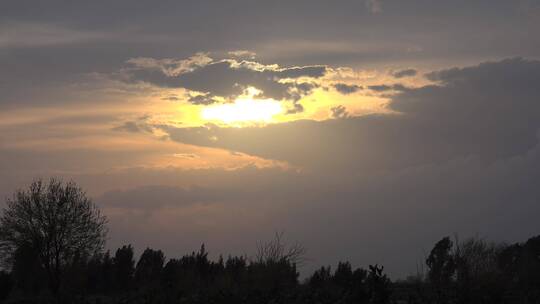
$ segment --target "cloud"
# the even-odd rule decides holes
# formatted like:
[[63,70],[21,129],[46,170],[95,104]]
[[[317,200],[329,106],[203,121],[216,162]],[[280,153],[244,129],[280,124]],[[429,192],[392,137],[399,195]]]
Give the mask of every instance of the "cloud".
[[31,23],[22,23],[12,23],[4,24],[0,29],[0,48],[31,48],[61,45],[73,45],[81,43],[86,43],[109,39],[113,37],[111,33],[92,31],[81,31],[47,24]]
[[385,84],[380,84],[382,85],[372,85],[368,86],[369,89],[376,92],[380,92],[395,91],[406,91],[407,89],[407,87],[401,84],[393,84],[389,85]]
[[196,154],[192,153],[177,153],[173,154],[174,157],[190,159],[200,158],[200,156]]
[[318,78],[323,77],[326,72],[326,66],[306,66],[304,67],[295,67],[280,69],[277,72],[277,76],[280,78],[298,78],[303,77]]
[[179,101],[180,99],[180,98],[174,95],[170,95],[170,96],[163,97],[162,100],[175,101]]
[[362,89],[362,87],[358,85],[352,84],[353,85],[342,83],[335,83],[337,84],[333,84],[333,86],[335,89],[337,91],[342,94],[346,95],[354,93]]
[[202,94],[193,96],[189,96],[188,101],[193,104],[198,105],[207,105],[212,104],[217,102],[215,98],[215,97],[210,96],[209,92],[205,94]]
[[130,121],[126,121],[124,122],[120,125],[113,127],[112,130],[116,131],[120,131],[134,133],[153,133],[153,126],[148,122],[149,116],[145,115],[140,117],[135,120]]
[[396,78],[400,78],[409,77],[417,75],[417,70],[413,69],[403,69],[405,70],[401,70],[393,72],[392,75]]
[[383,92],[392,90],[392,86],[388,85],[372,85],[368,86],[369,89],[378,92]]
[[314,81],[324,76],[327,70],[326,66],[308,66],[283,68],[276,65],[266,65],[251,61],[238,61],[234,59],[219,60],[215,61],[201,53],[185,60],[138,58],[132,59],[127,62],[133,66],[125,70],[132,81],[143,81],[162,87],[183,88],[200,94],[191,97],[187,100],[195,104],[210,104],[220,98],[230,100],[240,95],[249,87],[254,87],[262,91],[258,98],[272,98],[276,100],[296,101],[306,95],[310,94],[312,90],[318,86]]
[[229,51],[228,54],[229,55],[235,58],[245,59],[249,59],[251,60],[255,59],[256,55],[256,53],[248,50],[238,50],[234,51]]
[[332,118],[337,118],[335,119],[341,118],[345,118],[349,117],[349,114],[346,108],[342,105],[337,105],[339,106],[333,107],[331,108]]
[[[540,90],[535,84],[540,75],[540,61],[516,58],[464,68],[444,70],[432,73],[428,77],[441,83],[417,88],[408,88],[398,85],[382,85],[368,88],[381,91],[396,90],[388,106],[390,110],[400,114],[381,114],[358,117],[345,120],[334,120],[318,122],[300,121],[258,128],[229,129],[216,127],[198,128],[178,128],[162,126],[163,130],[174,140],[198,145],[225,148],[267,158],[287,161],[295,165],[311,167],[322,167],[326,170],[352,170],[356,168],[403,167],[434,161],[445,161],[454,157],[477,155],[483,158],[492,159],[523,153],[537,145],[537,135],[540,125],[540,107],[537,101]],[[398,155],[391,151],[401,151]]]
[[198,53],[188,58],[181,60],[168,58],[164,59],[157,59],[145,57],[138,57],[129,59],[127,62],[136,68],[144,70],[157,70],[166,76],[172,77],[177,76],[183,73],[191,72],[198,68],[206,65],[212,61],[212,60],[207,53]]

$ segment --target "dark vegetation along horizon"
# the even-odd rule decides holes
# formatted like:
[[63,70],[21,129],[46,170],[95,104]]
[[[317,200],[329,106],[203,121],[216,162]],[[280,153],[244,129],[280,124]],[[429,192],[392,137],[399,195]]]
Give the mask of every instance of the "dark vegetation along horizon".
[[8,199],[0,219],[0,252],[4,270],[0,272],[0,301],[7,303],[322,303],[494,303],[540,303],[540,236],[532,237],[523,243],[509,244],[490,242],[477,238],[463,239],[444,237],[436,243],[425,260],[426,270],[403,280],[390,281],[381,265],[370,265],[366,268],[353,268],[349,262],[339,262],[334,270],[326,265],[300,281],[297,266],[305,258],[305,249],[299,244],[285,245],[279,233],[269,242],[259,244],[255,256],[221,256],[216,260],[210,260],[204,245],[196,252],[167,260],[161,250],[146,248],[136,262],[132,245],[125,245],[113,252],[104,251],[107,221],[81,188],[72,182],[64,183],[56,178],[46,182],[39,180],[33,182],[27,189],[16,191],[12,199]]

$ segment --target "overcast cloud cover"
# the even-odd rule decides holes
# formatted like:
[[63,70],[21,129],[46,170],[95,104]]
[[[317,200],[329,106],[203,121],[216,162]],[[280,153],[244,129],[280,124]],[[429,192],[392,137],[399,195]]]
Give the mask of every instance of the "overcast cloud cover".
[[[446,1],[351,0],[337,1],[80,1],[1,1],[0,7],[0,197],[4,198],[36,177],[59,176],[79,182],[108,215],[110,223],[109,248],[131,242],[138,250],[148,246],[163,249],[169,258],[197,249],[204,241],[211,253],[253,253],[257,242],[271,237],[275,231],[283,231],[288,239],[305,244],[309,260],[302,271],[346,259],[358,266],[381,262],[394,278],[411,274],[434,242],[446,235],[479,236],[510,242],[520,241],[539,233],[540,195],[540,50],[540,2],[536,0]],[[236,128],[190,120],[189,109],[230,103],[251,87],[257,87],[256,97],[283,102],[291,118],[279,123]],[[327,102],[326,111],[310,109]]]

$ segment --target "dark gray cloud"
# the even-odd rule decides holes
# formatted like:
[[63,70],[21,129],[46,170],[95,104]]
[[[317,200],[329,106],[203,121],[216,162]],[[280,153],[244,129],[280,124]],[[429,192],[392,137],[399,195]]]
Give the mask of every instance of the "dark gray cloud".
[[114,128],[113,129],[113,130],[120,131],[124,131],[128,132],[137,133],[144,131],[143,130],[136,122],[130,121],[126,121],[128,122],[125,122],[121,125]]
[[353,84],[337,83],[333,85],[334,89],[340,93],[345,95],[354,93],[362,89],[362,87],[358,85]]
[[207,94],[203,94],[194,96],[189,96],[188,101],[193,104],[198,105],[207,105],[212,104],[218,102],[212,96],[208,96],[210,95],[208,92]]
[[339,106],[333,107],[331,109],[333,119],[334,118],[345,118],[349,117],[349,114],[346,108],[342,105],[337,105]]
[[[285,6],[272,3],[254,4],[246,0],[236,0],[225,4],[218,1],[161,1],[157,6],[154,1],[145,0],[134,3],[122,0],[112,4],[101,0],[83,4],[52,0],[46,3],[8,0],[2,2],[0,13],[0,66],[1,106],[27,104],[49,104],[63,99],[61,94],[46,94],[50,90],[82,81],[79,75],[93,72],[110,73],[118,70],[126,59],[141,56],[153,58],[185,58],[201,50],[224,54],[245,49],[255,52],[261,60],[292,66],[307,66],[317,64],[374,67],[382,63],[399,65],[441,61],[459,64],[478,61],[484,58],[500,58],[510,56],[525,56],[538,58],[540,54],[540,37],[529,34],[540,25],[537,14],[538,6],[531,1],[512,1],[498,0],[472,3],[461,0],[450,5],[443,3],[427,3],[421,0],[410,1],[406,4],[394,0],[384,1],[383,12],[373,14],[363,1],[345,0],[335,7],[323,1],[298,0]],[[486,31],[490,33],[490,39],[484,39]]]
[[[151,59],[147,59],[143,62],[136,60],[129,61],[135,64],[135,68],[128,71],[131,81],[144,81],[158,86],[183,88],[204,94],[191,97],[187,100],[196,104],[208,104],[214,102],[216,97],[231,99],[240,95],[249,87],[255,87],[263,92],[257,97],[271,98],[278,100],[291,100],[296,101],[308,94],[318,85],[313,82],[298,82],[299,78],[305,77],[309,79],[316,79],[325,75],[327,67],[323,66],[312,66],[280,68],[247,61],[225,60],[207,62],[187,68],[182,67],[188,63],[182,60],[162,61]],[[292,81],[283,81],[288,79]]]
[[295,102],[293,103],[293,107],[287,110],[287,114],[291,114],[300,113],[304,111],[304,108],[301,103]]
[[390,106],[394,110],[414,116],[438,127],[433,129],[445,137],[447,141],[462,142],[459,146],[467,146],[472,152],[502,156],[522,153],[536,145],[540,111],[538,100],[540,93],[540,88],[535,84],[540,77],[540,61],[516,58],[495,62],[488,62],[472,67],[451,69],[430,73],[427,78],[440,81],[442,85],[433,85],[405,91],[396,97]]
[[375,91],[375,92],[379,92],[396,91],[406,91],[407,89],[407,87],[401,84],[394,84],[390,85],[384,84],[380,84],[382,85],[372,85],[368,86],[369,89]]
[[112,130],[117,131],[136,133],[152,133],[153,131],[153,126],[150,125],[147,120],[151,117],[145,115],[145,116],[138,117],[136,120],[126,121],[117,126],[113,127]]
[[176,96],[166,96],[168,97],[163,97],[162,100],[174,101],[178,101],[181,99]]
[[308,66],[306,67],[295,67],[283,69],[277,72],[276,75],[280,78],[294,78],[305,77],[318,78],[323,76],[326,72],[326,66]]
[[[78,73],[111,71],[117,68],[124,59],[142,55],[157,58],[187,56],[201,50],[215,51],[225,53],[236,50],[248,49],[259,54],[260,58],[289,65],[336,64],[375,65],[380,63],[442,59],[446,62],[517,55],[538,57],[540,53],[539,37],[529,34],[539,22],[535,12],[538,6],[531,1],[513,1],[497,0],[486,2],[457,1],[452,5],[415,0],[405,4],[394,0],[384,1],[384,11],[374,15],[365,5],[365,1],[349,0],[342,1],[339,6],[333,6],[323,1],[298,0],[285,6],[272,3],[254,4],[246,0],[236,0],[226,4],[216,1],[160,1],[160,6],[149,0],[140,1],[136,4],[123,0],[111,4],[106,1],[94,1],[90,4],[72,3],[68,5],[61,1],[51,1],[37,4],[30,1],[7,0],[2,2],[0,40],[6,44],[0,57],[20,67],[25,64],[31,65],[33,74],[42,75],[61,72],[60,77],[68,77]],[[482,39],[486,32],[490,33],[490,39]],[[31,41],[47,42],[37,45]]]
[[405,70],[401,70],[393,72],[392,75],[396,78],[400,78],[409,77],[417,75],[417,70],[413,69],[403,69]]
[[369,89],[378,92],[383,92],[392,90],[392,86],[388,85],[372,85],[368,86]]
[[[289,161],[295,164],[310,166],[327,166],[335,168],[375,168],[382,165],[404,167],[428,162],[443,161],[460,156],[477,155],[487,159],[494,159],[523,153],[537,145],[537,133],[540,125],[539,88],[535,85],[540,69],[539,61],[520,59],[510,59],[466,68],[445,70],[434,73],[429,77],[438,79],[443,83],[417,88],[406,88],[395,94],[389,107],[402,115],[374,115],[342,120],[317,122],[301,121],[260,128],[225,129],[214,127],[190,129],[163,127],[174,140],[206,146],[221,147],[274,159]],[[266,137],[267,141],[255,140]],[[351,158],[356,160],[351,167]],[[358,155],[360,147],[362,152]]]

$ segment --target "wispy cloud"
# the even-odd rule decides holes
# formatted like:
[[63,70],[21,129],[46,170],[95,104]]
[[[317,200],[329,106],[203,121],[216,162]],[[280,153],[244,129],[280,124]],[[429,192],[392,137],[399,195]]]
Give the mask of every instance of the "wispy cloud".
[[0,48],[11,47],[39,47],[57,45],[75,44],[100,40],[111,37],[111,33],[92,31],[83,31],[46,24],[32,23],[9,23],[0,26]]

